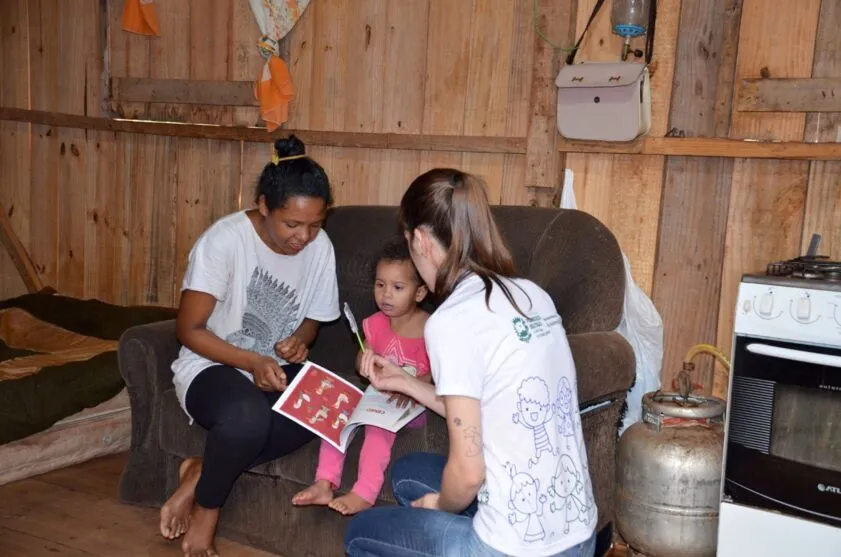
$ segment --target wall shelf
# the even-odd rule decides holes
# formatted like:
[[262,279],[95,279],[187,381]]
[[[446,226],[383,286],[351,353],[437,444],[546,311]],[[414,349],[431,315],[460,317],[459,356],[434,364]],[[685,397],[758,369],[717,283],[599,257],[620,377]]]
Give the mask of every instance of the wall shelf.
[[[0,108],[0,120],[23,122],[49,126],[165,136],[256,142],[272,142],[293,132],[309,145],[359,148],[466,152],[508,154],[526,154],[527,137],[435,135],[412,134],[373,133],[281,129],[271,133],[264,128],[114,119],[14,108]],[[650,155],[740,158],[804,160],[841,160],[841,143],[818,143],[784,142],[695,137],[644,137],[633,142],[622,143],[558,140],[557,145],[559,151],[568,153]]]
[[818,143],[784,142],[695,137],[690,138],[674,137],[645,137],[629,143],[619,143],[559,140],[559,150],[563,152],[594,154],[598,153],[679,156],[742,158],[804,160],[841,160],[841,143]]
[[15,121],[50,126],[164,136],[256,142],[272,142],[293,133],[307,144],[320,146],[364,148],[514,154],[526,154],[526,137],[475,136],[372,133],[280,129],[270,133],[266,128],[114,119],[14,108],[0,108],[0,120]]

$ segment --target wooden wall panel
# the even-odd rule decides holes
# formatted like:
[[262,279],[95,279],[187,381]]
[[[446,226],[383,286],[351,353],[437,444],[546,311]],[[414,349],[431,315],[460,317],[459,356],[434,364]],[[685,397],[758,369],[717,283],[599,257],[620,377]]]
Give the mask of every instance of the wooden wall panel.
[[[795,161],[762,161],[737,159],[734,164],[725,245],[718,330],[718,346],[728,352],[731,346],[736,296],[741,275],[746,272],[764,271],[766,264],[772,261],[797,256],[800,251],[809,162]],[[764,75],[775,77],[808,77],[812,70],[814,43],[821,0],[787,0],[778,2],[772,12],[762,0],[745,0],[741,24],[736,80]],[[804,134],[805,114],[755,113],[734,112],[731,127],[731,136],[783,140],[801,140]],[[722,367],[716,366],[713,393],[719,396],[726,395],[727,377]],[[782,44],[797,44],[798,48],[774,48]]]
[[[191,77],[191,2],[185,0],[171,1],[155,3],[161,29],[161,36],[149,39],[150,48],[149,61],[149,78],[176,78],[187,79]],[[147,113],[151,119],[175,122],[189,122],[196,107],[190,105],[176,104],[151,103]],[[129,75],[129,77],[141,77],[139,76]],[[204,56],[210,56],[209,52]]]
[[[236,0],[232,0],[231,5],[229,48],[227,74],[227,79],[232,81],[257,80],[264,62],[255,44],[261,35],[249,3]],[[256,126],[260,119],[259,108],[254,107],[234,107],[232,111],[232,121],[234,125],[247,126]],[[298,81],[299,90],[308,91],[308,87]],[[291,66],[293,61],[287,60]]]
[[[30,221],[30,255],[45,285],[55,286],[58,281],[59,189],[59,172],[60,143],[57,130],[46,126],[33,125],[31,137],[31,179],[30,212],[39,217]],[[31,108],[37,110],[51,110],[67,105],[62,105],[59,71],[63,58],[60,48],[60,12],[58,0],[37,0],[29,3],[30,69],[30,96]]]
[[130,159],[126,148],[132,145],[130,141],[123,141],[123,136],[107,132],[97,132],[89,136],[89,157],[96,161],[95,195],[89,206],[89,215],[94,227],[93,237],[89,237],[86,252],[87,296],[98,298],[111,303],[125,304],[129,301],[126,287],[128,283],[130,244],[132,240],[130,236],[131,200],[129,187],[131,183],[125,173],[125,161]]
[[[85,286],[86,241],[88,223],[87,201],[91,192],[89,166],[95,175],[96,160],[89,154],[88,135],[84,130],[65,129],[53,129],[58,145],[58,231],[57,278],[53,286],[63,293],[84,298]],[[101,10],[96,2],[75,3],[59,2],[49,6],[57,11],[59,35],[45,40],[57,40],[59,53],[58,73],[54,76],[44,76],[47,81],[43,85],[59,93],[57,110],[67,113],[99,115],[100,103],[95,101],[89,107],[88,87],[96,88],[95,98],[99,99],[99,75],[95,68],[101,68],[100,20]],[[42,3],[42,11],[47,4]]]
[[177,189],[177,149],[175,139],[134,135],[122,138],[127,141],[124,164],[124,180],[128,180],[131,212],[129,226],[130,246],[128,285],[128,302],[134,304],[173,305],[172,288],[177,281],[175,274],[175,229],[176,217],[174,209]]
[[[662,378],[667,389],[678,370],[688,349],[698,343],[716,343],[725,231],[730,193],[733,160],[721,158],[670,157],[666,162],[653,300],[663,319],[665,344]],[[727,0],[722,16],[721,5],[705,0],[682,0],[677,61],[669,127],[681,135],[711,137],[728,132],[731,108],[729,95],[720,96],[721,89],[729,93],[735,65],[742,0]],[[703,385],[707,393],[711,392],[713,363],[707,356],[696,359],[695,382]],[[716,129],[720,121],[727,123],[722,131]]]
[[[29,248],[30,244],[30,128],[29,124],[2,121],[0,125],[0,202],[6,211],[15,230],[24,247]],[[29,15],[30,3],[25,0],[10,0],[0,3],[0,105],[24,108],[29,108]],[[13,296],[25,293],[25,284],[16,271],[11,259],[4,250],[0,250],[0,292],[7,296]]]
[[[229,58],[233,42],[232,29],[233,5],[237,0],[190,0],[189,5],[187,44],[189,55],[189,79],[194,80],[225,80],[229,78]],[[199,123],[208,123],[229,125],[233,123],[233,108],[221,106],[210,107],[198,105],[192,107],[187,121]],[[245,77],[254,80],[257,75]]]
[[[812,233],[822,234],[820,253],[841,260],[841,162],[815,161],[811,163],[802,235],[801,252],[806,253]],[[837,33],[841,25],[841,3],[828,1],[822,2],[816,39],[812,76],[818,78],[830,77],[835,78],[841,77],[841,34]],[[837,142],[841,137],[841,113],[812,113],[807,115],[804,138],[805,142]]]
[[[122,31],[122,14],[125,0],[107,0],[108,28],[107,33],[109,46],[108,50],[107,73],[113,77],[134,77],[141,78],[150,77],[150,44],[156,39]],[[148,118],[149,103],[111,103],[109,109],[117,116],[126,118],[139,119]]]
[[[498,23],[514,21],[516,15],[515,4],[507,0],[474,0],[470,21],[470,31],[467,64],[467,73],[464,115],[464,134],[502,136],[506,134],[507,113],[509,108],[510,70],[512,64],[513,26]],[[494,154],[466,153],[462,155],[461,169],[483,177],[488,187],[488,196],[495,203],[499,203],[502,196],[503,176],[506,156]]]
[[[565,165],[574,171],[578,207],[593,214],[611,228],[630,261],[634,280],[646,293],[651,293],[655,262],[663,178],[664,160],[663,156],[595,155],[580,155],[568,154]],[[652,136],[662,135],[666,132],[674,69],[674,58],[681,0],[667,0],[658,3],[658,17],[651,74],[652,106]],[[611,33],[609,9],[602,9],[594,21],[584,40],[576,61],[617,60],[621,49],[621,39]],[[578,3],[577,34],[581,33],[592,11],[595,1],[583,0]]]
[[180,281],[186,269],[189,251],[201,233],[219,218],[237,210],[240,193],[241,160],[239,143],[224,141],[178,139],[176,169],[177,194],[175,202],[175,266],[172,300],[176,302],[180,295]]
[[[528,2],[514,2],[511,25],[512,29],[511,59],[508,86],[508,108],[506,112],[506,122],[505,135],[524,138],[528,134],[531,110],[531,94],[536,46],[538,39],[534,31],[533,6]],[[502,183],[501,204],[512,205],[525,205],[530,202],[526,187],[526,157],[519,155],[504,155]]]

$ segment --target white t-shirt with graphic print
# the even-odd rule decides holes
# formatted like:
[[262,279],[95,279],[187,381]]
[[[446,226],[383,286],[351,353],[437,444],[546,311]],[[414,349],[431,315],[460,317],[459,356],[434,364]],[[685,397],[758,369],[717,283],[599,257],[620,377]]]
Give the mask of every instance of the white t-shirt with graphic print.
[[506,280],[509,290],[528,319],[524,319],[508,301],[499,287],[493,287],[488,310],[482,280],[474,275],[466,278],[430,317],[424,330],[437,395],[473,397],[481,402],[481,437],[486,475],[473,525],[479,537],[489,546],[510,556],[551,556],[587,540],[595,529],[597,517],[579,416],[575,366],[560,316],[548,294],[535,284],[525,279]]
[[[318,321],[332,321],[339,317],[338,292],[334,249],[326,233],[322,229],[313,241],[297,254],[289,256],[275,253],[260,238],[244,210],[222,218],[209,227],[198,239],[189,255],[189,261],[181,289],[209,293],[218,300],[207,322],[207,328],[221,338],[240,348],[275,358],[281,364],[287,363],[274,352],[274,344],[292,334],[306,318]],[[193,380],[203,369],[217,364],[183,347],[172,366],[177,397],[186,413],[185,394]],[[252,374],[239,370],[252,381]]]

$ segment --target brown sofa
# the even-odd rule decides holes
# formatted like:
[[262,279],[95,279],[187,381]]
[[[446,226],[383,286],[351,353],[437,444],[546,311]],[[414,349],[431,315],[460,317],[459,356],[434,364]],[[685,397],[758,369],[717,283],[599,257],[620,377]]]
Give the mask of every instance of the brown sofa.
[[[544,287],[554,299],[566,329],[576,363],[584,431],[604,544],[609,538],[614,512],[614,464],[617,427],[627,390],[634,378],[634,358],[630,345],[614,331],[621,318],[624,287],[623,261],[615,238],[598,220],[583,212],[526,207],[494,207],[495,216],[523,274]],[[172,321],[135,327],[125,332],[119,346],[120,367],[128,388],[132,410],[132,437],[130,458],[121,478],[120,493],[123,502],[159,507],[177,485],[177,465],[183,458],[202,454],[204,432],[197,424],[190,427],[174,396],[170,367],[179,349]],[[346,519],[325,508],[294,508],[290,503],[291,496],[313,480],[319,443],[312,442],[298,452],[248,471],[238,481],[221,515],[220,534],[289,557],[343,555],[342,540]],[[332,210],[325,225],[336,251],[340,300],[349,302],[359,317],[375,311],[372,293],[372,260],[385,241],[396,233],[396,207],[340,207]],[[345,322],[339,321],[323,326],[311,352],[311,359],[360,382],[352,367],[357,348]],[[412,451],[447,452],[447,436],[443,419],[431,417],[424,428],[403,430],[395,443],[394,458]],[[360,441],[356,439],[350,451],[342,489],[348,489],[355,478]],[[381,504],[394,502],[387,486],[381,495]]]

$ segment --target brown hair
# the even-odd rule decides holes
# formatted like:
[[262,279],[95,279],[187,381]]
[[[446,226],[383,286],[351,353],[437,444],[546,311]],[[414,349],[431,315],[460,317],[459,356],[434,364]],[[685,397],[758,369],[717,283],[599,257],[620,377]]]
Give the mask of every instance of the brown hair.
[[477,177],[455,169],[435,168],[417,177],[408,188],[401,201],[399,215],[400,225],[404,232],[413,233],[418,227],[427,227],[446,250],[446,257],[439,270],[435,285],[435,296],[442,300],[446,299],[469,272],[479,276],[485,287],[485,300],[488,305],[491,291],[494,285],[498,286],[517,311],[522,312],[501,277],[513,278],[519,276],[509,250],[500,233],[492,215],[484,183]]

